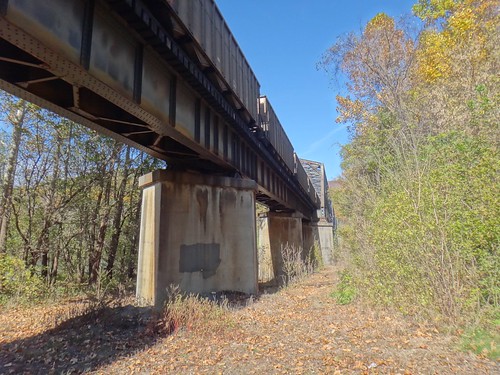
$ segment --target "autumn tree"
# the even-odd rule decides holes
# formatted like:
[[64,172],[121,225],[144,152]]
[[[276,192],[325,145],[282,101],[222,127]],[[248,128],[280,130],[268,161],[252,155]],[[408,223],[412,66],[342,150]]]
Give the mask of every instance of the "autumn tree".
[[3,113],[7,113],[7,120],[12,127],[12,133],[8,155],[5,162],[4,168],[4,172],[1,185],[0,208],[0,252],[5,252],[5,244],[11,212],[11,204],[14,181],[18,160],[18,156],[24,122],[27,110],[27,103],[22,100],[16,100],[6,95],[2,95],[2,102],[3,104],[1,109]]
[[498,173],[498,53],[498,11],[493,1],[480,1],[422,0],[413,8],[426,27],[413,37],[407,27],[382,14],[373,18],[360,33],[339,40],[327,53],[323,62],[331,71],[343,73],[347,80],[347,95],[337,97],[339,121],[350,124],[352,139],[343,149],[343,175],[341,189],[336,193],[337,209],[345,219],[341,228],[343,252],[357,278],[359,289],[379,303],[394,304],[404,311],[422,314],[436,314],[453,319],[470,319],[474,316],[490,316],[499,306],[499,258],[498,249],[499,227],[494,223],[500,212]]
[[[150,171],[162,167],[164,163],[68,120],[2,92],[2,112],[10,126],[11,134],[4,136],[10,140],[1,146],[6,151],[0,161],[3,172],[0,211],[3,227],[4,254],[0,267],[20,267],[16,259],[21,259],[29,274],[41,280],[49,289],[58,290],[89,285],[93,288],[101,282],[116,284],[129,283],[135,274],[137,258],[137,241],[139,230],[141,192],[138,186],[138,177]],[[0,272],[12,272],[0,268]],[[31,277],[32,285],[38,285]]]

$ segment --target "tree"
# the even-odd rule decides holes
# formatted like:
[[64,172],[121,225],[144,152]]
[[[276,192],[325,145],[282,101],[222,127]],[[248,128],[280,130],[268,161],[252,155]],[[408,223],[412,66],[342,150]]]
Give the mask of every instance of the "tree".
[[122,168],[120,168],[121,172],[116,174],[115,180],[119,180],[121,174],[121,179],[118,188],[115,183],[116,198],[115,196],[116,205],[112,223],[112,233],[109,248],[106,270],[107,275],[111,278],[113,274],[114,263],[117,255],[120,236],[121,236],[123,221],[122,217],[124,208],[124,199],[127,185],[130,175],[130,166],[131,162],[130,153],[130,146],[126,146],[125,157]]
[[322,66],[337,73],[344,73],[347,79],[347,96],[337,96],[339,117],[336,122],[352,122],[355,127],[354,133],[362,132],[367,124],[378,125],[377,119],[373,117],[381,107],[387,109],[401,121],[405,120],[404,96],[411,84],[412,77],[410,73],[414,62],[414,41],[402,27],[397,25],[394,19],[381,12],[369,22],[359,35],[352,33],[341,39],[327,51],[323,58]]
[[342,189],[336,192],[337,211],[344,219],[340,230],[344,252],[361,290],[375,301],[392,304],[407,312],[433,314],[437,313],[456,321],[461,317],[471,319],[476,315],[488,316],[498,308],[500,299],[498,239],[500,235],[495,219],[500,213],[498,131],[498,51],[499,21],[495,3],[488,0],[421,0],[414,8],[427,27],[415,37],[409,37],[405,27],[383,14],[375,16],[359,34],[351,34],[334,45],[327,53],[323,62],[331,71],[344,73],[347,78],[347,96],[337,96],[340,122],[348,122],[351,127],[352,141],[342,149],[343,163]]
[[38,107],[5,94],[1,103],[3,111],[11,121],[13,130],[10,141],[0,146],[9,145],[9,154],[0,160],[1,169],[6,172],[1,176],[2,190],[0,216],[4,225],[4,248],[11,255],[23,260],[26,268],[50,287],[60,283],[67,285],[84,283],[93,287],[99,282],[102,275],[124,282],[134,274],[137,262],[136,246],[139,227],[141,194],[138,184],[139,176],[162,166],[163,162],[97,134],[90,130]]
[[24,122],[27,110],[27,103],[22,100],[16,100],[7,95],[3,95],[2,102],[5,106],[2,112],[8,110],[8,120],[13,128],[11,140],[11,145],[5,171],[5,175],[3,179],[2,190],[2,194],[0,198],[0,252],[5,252],[5,245],[11,212],[11,207],[12,193],[14,185],[14,181],[18,159],[18,154],[20,145]]

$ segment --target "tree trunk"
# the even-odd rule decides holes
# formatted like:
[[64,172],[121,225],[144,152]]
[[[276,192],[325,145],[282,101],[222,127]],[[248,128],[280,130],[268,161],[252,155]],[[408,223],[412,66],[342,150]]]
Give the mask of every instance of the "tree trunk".
[[[96,256],[97,230],[97,223],[98,215],[101,209],[101,203],[103,198],[104,188],[105,187],[101,185],[105,182],[101,180],[99,184],[99,188],[100,188],[94,211],[90,216],[89,225],[91,225],[89,242],[88,263],[88,280],[89,284],[93,284],[97,279],[97,270],[94,270],[97,264]],[[101,177],[104,178],[104,176]]]
[[114,165],[122,145],[115,144],[111,158],[109,162],[110,169],[108,174],[102,177],[106,179],[105,183],[104,194],[103,214],[101,217],[96,243],[93,254],[90,254],[90,277],[89,284],[95,284],[98,280],[99,270],[105,243],[106,234],[109,223],[109,218],[111,211],[110,198],[114,169],[115,171]]
[[14,183],[14,179],[18,158],[19,149],[24,120],[27,109],[27,105],[25,101],[21,100],[20,105],[15,116],[13,114],[11,122],[13,126],[12,143],[8,159],[7,167],[5,173],[4,183],[2,187],[3,192],[0,198],[0,253],[6,251],[5,247],[11,211],[11,202]]
[[138,198],[137,203],[135,214],[133,219],[135,224],[131,239],[130,240],[130,252],[128,268],[128,277],[130,280],[134,279],[136,275],[137,258],[140,230],[141,211],[142,205],[142,194],[139,194]]
[[49,277],[49,285],[54,285],[57,277],[58,268],[59,264],[60,248],[58,248],[54,253],[50,270]]
[[129,173],[130,155],[130,146],[127,146],[126,153],[125,161],[123,169],[123,174],[121,182],[118,190],[117,199],[116,197],[117,202],[113,219],[113,233],[111,238],[107,265],[106,270],[109,277],[111,278],[113,274],[113,269],[116,256],[118,248],[119,240],[121,234],[122,222],[122,216],[124,204],[124,200]]
[[49,249],[54,247],[50,245],[50,237],[49,237],[51,229],[54,223],[54,214],[56,210],[55,203],[56,192],[57,186],[57,182],[59,178],[59,173],[61,154],[62,138],[58,130],[55,128],[56,136],[56,151],[53,160],[53,171],[50,183],[47,200],[44,209],[44,227],[37,242],[38,242],[38,249],[42,255],[42,263],[41,276],[49,283],[49,271],[48,267],[49,253]]

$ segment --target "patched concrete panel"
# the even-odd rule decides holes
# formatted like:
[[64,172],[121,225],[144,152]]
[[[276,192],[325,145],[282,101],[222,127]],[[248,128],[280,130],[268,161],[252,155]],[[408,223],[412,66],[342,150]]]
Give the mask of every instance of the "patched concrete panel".
[[179,272],[184,273],[201,272],[204,279],[215,275],[221,262],[220,255],[220,244],[200,244],[186,245],[181,245],[180,249],[179,266]]

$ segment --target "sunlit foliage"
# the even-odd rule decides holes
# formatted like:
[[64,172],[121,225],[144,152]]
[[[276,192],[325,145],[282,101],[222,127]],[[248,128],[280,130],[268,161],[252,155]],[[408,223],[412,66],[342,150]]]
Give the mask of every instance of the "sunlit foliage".
[[406,313],[429,316],[455,323],[474,320],[487,321],[499,314],[500,290],[499,218],[500,214],[499,102],[498,47],[500,26],[498,4],[489,0],[421,0],[412,8],[426,27],[414,38],[408,26],[382,14],[375,16],[359,34],[351,34],[337,42],[326,54],[323,62],[329,70],[343,73],[348,78],[346,95],[337,97],[339,121],[349,123],[353,140],[343,148],[343,174],[340,187],[333,194],[337,210],[343,219],[340,229],[340,256],[348,263],[357,291],[376,302],[394,306]]

